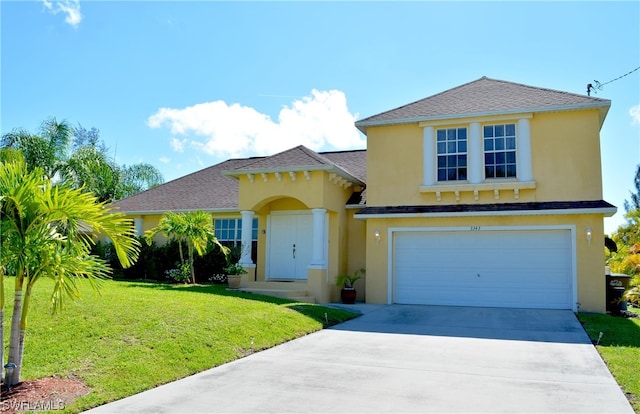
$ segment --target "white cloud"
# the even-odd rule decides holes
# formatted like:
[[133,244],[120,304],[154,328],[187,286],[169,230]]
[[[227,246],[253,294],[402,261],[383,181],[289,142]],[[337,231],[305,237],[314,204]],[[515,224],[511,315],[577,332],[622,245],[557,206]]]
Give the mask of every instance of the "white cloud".
[[636,125],[640,124],[640,104],[635,106],[634,106],[629,109],[629,114],[632,118],[632,125]]
[[170,143],[172,148],[176,152],[184,152],[184,147],[187,141],[186,139],[180,140],[176,138],[173,138]]
[[42,0],[44,7],[51,13],[55,15],[61,12],[66,15],[65,22],[75,28],[77,28],[80,23],[82,19],[82,15],[80,11],[80,5],[79,0],[62,0],[56,1]]
[[[343,92],[337,90],[321,91],[313,89],[310,95],[293,102],[290,107],[285,107],[280,111],[277,122],[252,108],[236,104],[229,105],[223,101],[202,103],[181,109],[162,108],[148,118],[147,125],[153,128],[168,127],[172,134],[189,137],[191,146],[208,154],[220,157],[233,157],[253,155],[268,155],[300,145],[304,145],[314,150],[335,150],[365,147],[365,142],[354,126],[357,114],[352,114],[348,111],[346,98]],[[175,137],[172,143],[174,150],[184,150],[185,140],[180,141]],[[184,145],[176,145],[176,141]]]
[[162,156],[158,159],[161,163],[165,164],[169,164],[171,160],[170,158]]

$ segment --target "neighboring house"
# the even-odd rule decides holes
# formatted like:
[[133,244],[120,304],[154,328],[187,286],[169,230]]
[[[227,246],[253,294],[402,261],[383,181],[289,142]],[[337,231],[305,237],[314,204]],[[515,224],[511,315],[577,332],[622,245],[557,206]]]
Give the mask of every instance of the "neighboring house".
[[380,303],[547,308],[605,312],[603,217],[613,215],[617,208],[602,200],[602,188],[599,132],[610,106],[609,100],[483,78],[355,123],[367,137],[367,150],[317,153],[302,146],[268,157],[230,160],[114,203],[122,211],[135,218],[140,233],[156,225],[163,211],[209,210],[216,220],[216,232],[222,240],[236,238],[245,246],[241,262],[249,271],[245,288],[303,290],[318,302],[338,301],[335,275],[365,266],[367,277],[356,285],[361,302]]

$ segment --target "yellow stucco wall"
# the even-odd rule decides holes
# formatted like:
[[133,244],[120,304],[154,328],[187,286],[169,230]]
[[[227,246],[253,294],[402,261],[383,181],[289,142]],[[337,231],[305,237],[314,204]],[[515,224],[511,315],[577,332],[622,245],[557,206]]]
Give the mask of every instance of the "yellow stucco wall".
[[536,114],[531,121],[531,137],[533,172],[537,185],[535,192],[535,201],[598,200],[602,199],[602,181],[599,130],[599,114],[597,109],[586,111],[576,111],[542,114]]
[[[253,182],[245,175],[239,177],[240,190],[239,195],[239,210],[263,211],[264,207],[279,200],[287,199],[296,200],[300,203],[297,207],[316,208],[324,208],[334,211],[343,210],[347,199],[353,190],[348,188],[344,188],[331,182],[330,173],[323,171],[311,171],[308,179],[300,172],[296,174],[296,179],[292,180],[288,173],[282,173],[279,181],[273,173],[268,174],[266,183],[260,175],[255,176]],[[267,208],[272,210],[283,209],[294,209],[287,206],[281,207],[272,205]]]
[[[367,229],[365,221],[354,218],[354,214],[360,210],[356,209],[348,209],[347,227],[347,260],[345,266],[340,268],[342,272],[352,273],[361,268],[367,270],[366,251],[366,233]],[[356,282],[355,286],[357,293],[356,301],[366,301],[367,295],[366,287],[367,273],[364,278]],[[338,300],[337,295],[335,300]]]
[[367,206],[415,205],[423,203],[418,189],[422,183],[422,130],[417,124],[379,127],[371,127],[367,129]]
[[[142,219],[142,237],[145,232],[154,228],[158,225],[162,215],[158,214],[159,215],[153,215],[133,216],[134,219]],[[154,238],[155,243],[160,245],[165,244],[167,240],[165,236],[161,234],[157,234]]]

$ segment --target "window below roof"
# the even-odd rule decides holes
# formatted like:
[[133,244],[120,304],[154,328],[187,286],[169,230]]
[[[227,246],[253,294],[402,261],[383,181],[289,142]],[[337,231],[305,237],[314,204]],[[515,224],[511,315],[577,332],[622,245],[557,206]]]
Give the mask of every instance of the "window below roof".
[[438,123],[423,123],[423,146],[424,154],[423,183],[420,187],[420,193],[436,193],[439,202],[441,192],[454,192],[459,200],[459,193],[470,191],[474,193],[474,198],[478,200],[478,191],[493,191],[496,201],[499,197],[499,191],[512,190],[517,200],[520,189],[536,189],[531,168],[530,129],[529,120],[530,116],[525,115],[517,121],[503,117],[495,120],[480,120],[466,123],[448,124],[442,121]]
[[447,129],[440,129],[436,130],[437,172],[438,181],[452,181],[467,180],[467,128],[451,128]]
[[[236,218],[232,219],[215,219],[215,235],[218,240],[226,245],[240,245],[242,237],[242,218]],[[258,234],[258,219],[254,217],[252,224],[252,241],[256,241]]]
[[516,124],[501,124],[499,125],[484,125],[483,130],[484,156],[484,166],[485,178],[514,178],[517,176],[516,153]]

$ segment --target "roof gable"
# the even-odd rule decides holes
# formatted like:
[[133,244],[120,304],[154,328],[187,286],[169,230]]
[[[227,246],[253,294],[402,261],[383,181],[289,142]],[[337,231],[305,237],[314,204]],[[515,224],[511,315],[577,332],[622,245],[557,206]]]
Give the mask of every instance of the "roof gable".
[[414,102],[364,119],[356,122],[356,126],[365,133],[368,126],[398,124],[459,117],[466,117],[529,112],[536,112],[565,110],[585,108],[603,108],[604,112],[601,117],[602,122],[610,105],[609,100],[510,82],[483,77],[479,79]]
[[308,167],[334,165],[330,160],[311,150],[302,145],[298,146],[271,156],[261,158],[249,164],[238,168],[243,170],[268,171],[294,168],[297,167]]

